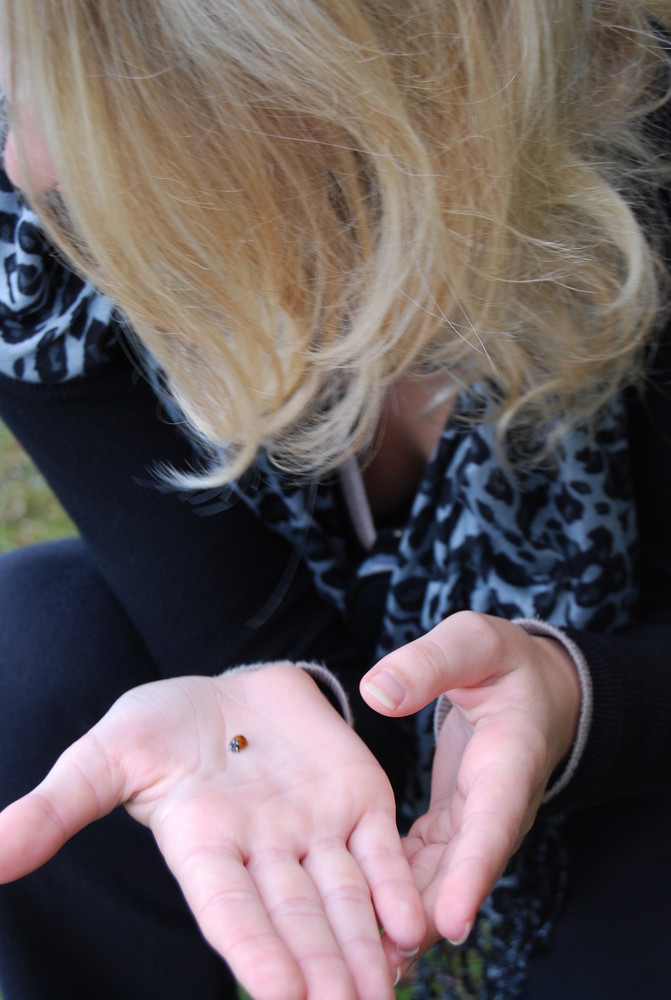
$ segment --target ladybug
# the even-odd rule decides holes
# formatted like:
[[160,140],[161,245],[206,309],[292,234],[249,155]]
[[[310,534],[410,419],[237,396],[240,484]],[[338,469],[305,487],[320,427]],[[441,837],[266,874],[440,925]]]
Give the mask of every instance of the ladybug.
[[248,746],[248,741],[246,737],[242,734],[238,734],[230,741],[229,745],[229,749],[234,753],[238,753],[244,749]]

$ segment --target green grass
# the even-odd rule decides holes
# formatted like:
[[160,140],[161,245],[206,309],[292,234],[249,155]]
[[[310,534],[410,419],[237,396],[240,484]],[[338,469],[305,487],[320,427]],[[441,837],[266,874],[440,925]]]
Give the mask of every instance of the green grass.
[[7,428],[0,422],[0,552],[35,542],[61,537],[75,533],[75,528],[30,459],[16,442]]

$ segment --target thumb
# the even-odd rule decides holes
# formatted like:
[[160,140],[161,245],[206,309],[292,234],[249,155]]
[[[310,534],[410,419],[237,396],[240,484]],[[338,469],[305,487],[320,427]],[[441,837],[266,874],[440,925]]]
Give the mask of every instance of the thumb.
[[360,693],[369,706],[383,715],[400,716],[411,714],[418,711],[441,695],[455,689],[478,685],[495,674],[505,672],[506,650],[506,627],[509,623],[495,618],[464,610],[450,616],[425,635],[385,656],[361,680]]
[[121,771],[112,764],[111,759],[90,732],[66,750],[40,785],[22,798],[7,806],[0,814],[0,841],[2,848],[0,859],[0,883],[11,881],[31,872],[51,858],[67,840],[88,824],[110,812],[123,801],[124,777]]

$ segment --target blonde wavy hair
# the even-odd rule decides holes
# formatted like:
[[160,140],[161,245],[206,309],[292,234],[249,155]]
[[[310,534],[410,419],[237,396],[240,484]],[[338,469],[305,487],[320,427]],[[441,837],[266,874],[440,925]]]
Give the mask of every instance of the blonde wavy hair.
[[501,434],[514,427],[549,442],[594,413],[641,369],[641,351],[654,329],[664,297],[651,190],[667,179],[644,118],[668,96],[668,64],[657,27],[671,20],[671,3],[583,0],[151,0],[0,0],[0,16],[11,62],[14,125],[20,138],[22,94],[36,107],[67,205],[66,217],[50,200],[35,200],[49,232],[71,260],[118,303],[138,337],[166,370],[174,394],[204,439],[227,445],[226,459],[209,480],[230,479],[251,463],[260,446],[292,472],[325,473],[370,444],[386,393],[396,380],[441,371],[452,388],[487,380],[497,399]]

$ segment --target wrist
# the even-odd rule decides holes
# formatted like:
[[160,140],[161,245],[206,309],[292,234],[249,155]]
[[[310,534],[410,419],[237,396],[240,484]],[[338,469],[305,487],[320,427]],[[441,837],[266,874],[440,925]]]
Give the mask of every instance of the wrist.
[[574,661],[564,646],[555,637],[530,635],[530,639],[541,651],[540,661],[545,667],[550,710],[553,727],[554,746],[551,751],[551,763],[553,771],[567,760],[575,743],[578,733],[582,700],[582,691],[579,676]]
[[578,767],[588,738],[591,725],[593,697],[591,677],[587,663],[579,647],[559,629],[543,621],[531,619],[517,619],[513,622],[524,629],[531,637],[542,638],[553,643],[544,650],[549,654],[550,664],[557,672],[558,710],[563,721],[555,752],[556,762],[543,799],[544,803],[552,800],[568,785]]
[[228,669],[222,676],[266,669],[281,666],[301,670],[310,676],[326,699],[341,715],[351,728],[354,724],[353,716],[348,697],[343,686],[333,672],[321,664],[315,662],[301,661],[292,662],[284,661],[270,661],[241,665]]

